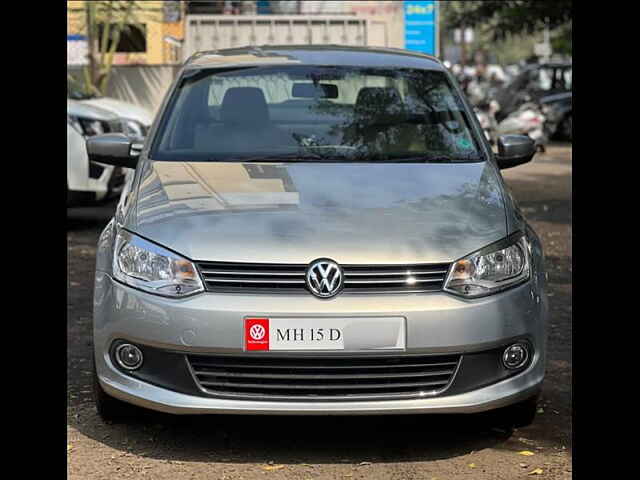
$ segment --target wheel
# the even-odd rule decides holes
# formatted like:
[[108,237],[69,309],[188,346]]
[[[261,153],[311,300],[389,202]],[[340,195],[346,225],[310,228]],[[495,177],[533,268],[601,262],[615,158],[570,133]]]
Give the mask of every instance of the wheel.
[[497,412],[499,425],[508,428],[522,428],[531,425],[534,421],[537,410],[537,405],[539,398],[539,393],[523,401],[504,408]]
[[566,116],[561,125],[561,132],[562,136],[565,140],[572,141],[572,115],[570,114]]
[[119,400],[108,395],[102,388],[99,382],[94,359],[93,368],[93,388],[94,400],[98,414],[102,420],[108,423],[116,423],[134,418],[139,416],[141,412],[140,408]]

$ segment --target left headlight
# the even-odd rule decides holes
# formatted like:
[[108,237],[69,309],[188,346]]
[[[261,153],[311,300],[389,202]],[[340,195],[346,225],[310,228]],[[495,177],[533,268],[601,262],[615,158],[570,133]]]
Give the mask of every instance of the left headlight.
[[121,229],[116,238],[113,262],[113,274],[116,279],[131,286],[155,294],[177,298],[204,291],[202,282],[195,266],[192,262],[176,254]]
[[455,262],[450,269],[445,285],[445,291],[469,298],[485,296],[504,290],[528,280],[530,276],[530,247],[524,234],[518,234],[507,238],[482,249]]

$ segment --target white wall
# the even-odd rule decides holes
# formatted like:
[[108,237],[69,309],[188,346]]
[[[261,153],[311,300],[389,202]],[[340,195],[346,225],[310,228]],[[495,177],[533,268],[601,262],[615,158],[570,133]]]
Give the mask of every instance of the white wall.
[[[155,114],[163,99],[165,94],[181,67],[180,65],[142,65],[128,66],[113,66],[111,74],[107,96],[135,104],[149,109]],[[83,75],[80,68],[69,68],[69,72],[76,76]]]

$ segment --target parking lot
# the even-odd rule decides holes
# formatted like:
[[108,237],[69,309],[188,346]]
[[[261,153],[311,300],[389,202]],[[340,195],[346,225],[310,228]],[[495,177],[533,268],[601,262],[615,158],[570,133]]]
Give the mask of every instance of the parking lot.
[[567,144],[550,144],[545,154],[538,154],[531,163],[502,172],[526,216],[543,241],[549,278],[551,311],[547,373],[537,418],[532,426],[514,431],[504,431],[491,427],[482,415],[463,416],[300,417],[211,416],[207,417],[175,417],[155,413],[130,424],[106,425],[97,417],[91,395],[91,337],[93,273],[97,240],[101,230],[111,217],[115,206],[113,202],[93,207],[68,209],[67,226],[68,250],[68,475],[73,479],[151,478],[156,479],[192,478],[239,479],[275,478],[304,479],[342,478],[347,479],[503,479],[526,478],[567,479],[571,477],[571,321],[572,317],[571,244],[571,146]]

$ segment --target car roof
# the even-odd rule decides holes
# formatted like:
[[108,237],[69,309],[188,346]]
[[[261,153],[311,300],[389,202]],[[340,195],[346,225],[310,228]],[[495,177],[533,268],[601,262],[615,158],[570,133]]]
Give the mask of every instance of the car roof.
[[197,69],[237,66],[278,65],[285,64],[339,66],[385,67],[415,68],[444,71],[446,69],[438,59],[433,56],[401,49],[382,47],[363,47],[332,45],[263,45],[198,52],[190,57],[185,63],[184,69]]

